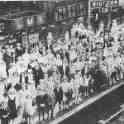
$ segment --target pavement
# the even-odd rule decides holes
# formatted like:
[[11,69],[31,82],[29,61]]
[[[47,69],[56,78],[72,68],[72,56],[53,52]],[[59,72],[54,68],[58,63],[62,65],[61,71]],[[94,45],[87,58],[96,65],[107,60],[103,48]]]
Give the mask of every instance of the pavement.
[[[66,119],[62,122],[59,124],[98,124],[98,121],[101,120],[105,120],[111,116],[111,115],[115,113],[120,109],[120,105],[124,103],[124,93],[123,95],[124,86],[122,87],[121,87],[115,91],[114,91],[93,104],[86,108],[73,115],[67,119]],[[110,123],[111,124],[121,124],[123,123],[119,120],[115,120]]]

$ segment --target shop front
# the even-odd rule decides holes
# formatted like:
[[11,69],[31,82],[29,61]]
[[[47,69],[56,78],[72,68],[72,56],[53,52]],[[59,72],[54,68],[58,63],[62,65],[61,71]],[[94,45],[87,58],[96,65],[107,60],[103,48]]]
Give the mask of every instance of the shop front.
[[86,0],[73,0],[65,1],[67,0],[56,1],[52,0],[55,2],[47,2],[52,9],[49,9],[52,11],[47,13],[49,14],[47,15],[51,15],[52,12],[52,15],[50,19],[48,19],[52,21],[49,24],[48,22],[47,32],[52,32],[55,38],[56,37],[64,37],[65,32],[71,29],[73,24],[75,23],[79,23],[79,19],[77,18],[82,18],[81,22],[85,24],[86,25],[88,24],[86,23],[85,23],[87,19],[88,15],[88,1]]

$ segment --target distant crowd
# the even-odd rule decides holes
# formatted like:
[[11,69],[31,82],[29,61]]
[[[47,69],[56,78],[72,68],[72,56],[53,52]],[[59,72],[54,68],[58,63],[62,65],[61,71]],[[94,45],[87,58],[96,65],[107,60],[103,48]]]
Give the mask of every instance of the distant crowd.
[[119,83],[124,79],[124,39],[123,32],[120,32],[117,28],[116,22],[114,21],[108,38],[106,38],[104,30],[104,26],[102,23],[98,32],[94,33],[91,29],[86,29],[82,23],[75,23],[70,30],[66,31],[64,38],[59,37],[56,41],[50,31],[44,42],[35,44],[35,42],[30,46],[26,47],[20,42],[11,43],[0,47],[0,114],[1,124],[21,124],[22,121],[25,121],[29,124],[35,124],[35,116],[38,116],[40,121],[42,116],[42,120],[49,119],[52,117],[56,117],[57,113],[70,109],[70,106],[77,105],[82,102],[83,98],[89,97],[93,94],[107,88]]

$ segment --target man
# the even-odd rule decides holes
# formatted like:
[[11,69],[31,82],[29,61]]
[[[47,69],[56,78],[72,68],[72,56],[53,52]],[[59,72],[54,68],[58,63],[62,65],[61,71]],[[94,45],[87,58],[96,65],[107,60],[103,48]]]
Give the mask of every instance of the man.
[[8,98],[8,111],[9,109],[8,119],[10,120],[10,124],[14,124],[14,120],[17,116],[17,112],[16,103],[16,93],[15,95],[16,92],[14,88],[13,87],[9,90],[8,95],[9,95]]
[[16,57],[18,57],[22,55],[24,51],[20,43],[17,43],[16,46],[16,51],[15,49],[16,53]]
[[35,83],[35,88],[37,88],[40,83],[40,80],[43,79],[44,79],[44,73],[42,69],[38,63],[33,70],[33,72]]
[[60,85],[56,85],[54,89],[54,91],[56,103],[57,104],[59,105],[59,109],[60,111],[63,107],[63,91],[61,87],[58,86]]

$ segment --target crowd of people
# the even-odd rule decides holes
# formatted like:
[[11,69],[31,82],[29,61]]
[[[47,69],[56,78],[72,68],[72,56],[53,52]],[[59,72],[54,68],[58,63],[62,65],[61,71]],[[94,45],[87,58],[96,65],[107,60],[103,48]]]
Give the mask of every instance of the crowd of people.
[[116,22],[114,21],[110,32],[110,36],[107,40],[104,35],[104,26],[105,25],[101,24],[98,32],[94,33],[91,29],[86,29],[82,23],[75,23],[70,30],[66,31],[64,38],[58,38],[56,41],[50,31],[44,42],[26,47],[21,44],[22,43],[16,42],[13,44],[10,43],[0,47],[0,112],[1,124],[21,124],[24,120],[29,124],[35,124],[35,118],[36,114],[39,118],[39,122],[41,119],[46,120],[45,114],[49,120],[52,117],[56,117],[57,113],[68,109],[75,104],[77,105],[82,101],[84,97],[88,97],[95,93],[121,82],[119,81],[124,79],[124,65],[123,40],[124,42],[123,32],[119,32],[117,28]]

